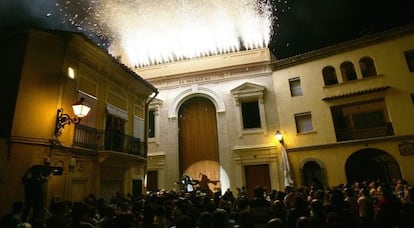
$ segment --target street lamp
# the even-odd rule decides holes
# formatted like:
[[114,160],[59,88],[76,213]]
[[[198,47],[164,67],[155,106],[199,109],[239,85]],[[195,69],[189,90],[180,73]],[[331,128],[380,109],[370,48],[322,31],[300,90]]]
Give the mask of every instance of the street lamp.
[[277,130],[275,136],[278,140],[283,147],[284,145],[283,135],[279,132],[281,131]]
[[81,99],[72,105],[73,113],[74,111],[75,116],[76,117],[72,118],[67,114],[63,113],[63,109],[61,108],[57,110],[57,114],[55,130],[55,134],[56,136],[60,136],[62,134],[62,130],[67,123],[68,125],[72,123],[74,124],[78,124],[81,120],[81,118],[86,117],[91,108],[82,102],[85,100],[82,97]]

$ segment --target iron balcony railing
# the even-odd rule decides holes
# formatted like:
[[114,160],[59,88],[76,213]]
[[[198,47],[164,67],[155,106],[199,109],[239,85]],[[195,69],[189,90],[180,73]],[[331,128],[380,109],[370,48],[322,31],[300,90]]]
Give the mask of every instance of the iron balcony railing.
[[144,150],[144,143],[138,138],[128,135],[114,131],[106,130],[98,130],[94,128],[82,125],[76,125],[75,128],[74,138],[73,145],[78,147],[95,150],[107,150],[125,153],[143,156],[145,155]]
[[336,133],[337,141],[343,141],[352,140],[363,139],[379,137],[390,136],[394,135],[394,131],[393,128],[392,123],[386,123],[385,125],[381,126],[366,128],[352,128],[340,129],[336,129]]

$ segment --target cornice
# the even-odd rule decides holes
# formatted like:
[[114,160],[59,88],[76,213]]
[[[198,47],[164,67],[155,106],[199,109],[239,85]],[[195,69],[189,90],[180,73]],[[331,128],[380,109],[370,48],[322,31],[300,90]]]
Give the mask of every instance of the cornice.
[[393,136],[381,137],[365,139],[353,140],[339,142],[324,144],[308,146],[302,146],[291,148],[286,148],[287,153],[294,152],[299,152],[324,149],[335,148],[347,146],[361,145],[365,145],[375,143],[380,143],[384,142],[397,141],[414,140],[414,135],[406,135],[402,136]]

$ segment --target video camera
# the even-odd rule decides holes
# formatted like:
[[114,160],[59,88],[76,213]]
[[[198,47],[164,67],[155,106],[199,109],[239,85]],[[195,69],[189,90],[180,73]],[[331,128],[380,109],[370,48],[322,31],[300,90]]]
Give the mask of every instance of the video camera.
[[63,167],[52,166],[44,165],[34,165],[30,168],[32,173],[38,173],[44,176],[48,176],[53,173],[53,175],[59,176],[63,174]]

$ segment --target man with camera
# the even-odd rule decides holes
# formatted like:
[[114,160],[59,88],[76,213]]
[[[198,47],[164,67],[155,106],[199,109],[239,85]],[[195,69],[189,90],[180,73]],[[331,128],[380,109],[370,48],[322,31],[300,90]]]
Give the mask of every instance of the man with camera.
[[32,211],[31,221],[38,219],[42,219],[44,210],[46,192],[45,190],[46,186],[44,184],[54,175],[61,175],[63,171],[61,167],[53,167],[47,162],[45,162],[45,165],[34,165],[28,169],[22,179],[22,184],[24,185],[25,193],[25,197],[24,210],[22,216],[22,221],[27,221],[30,211]]

